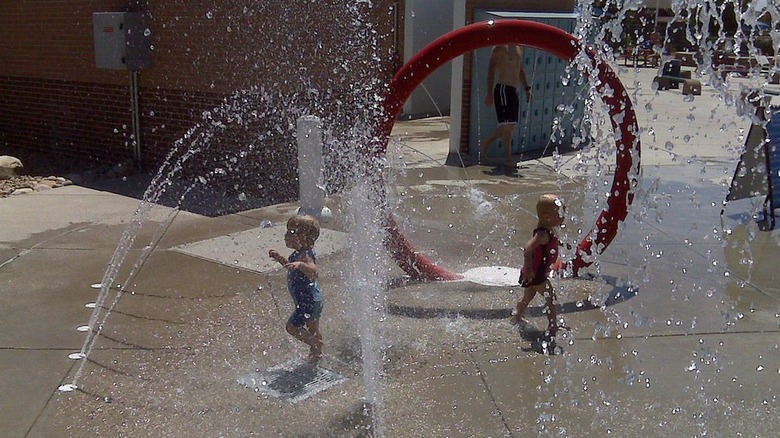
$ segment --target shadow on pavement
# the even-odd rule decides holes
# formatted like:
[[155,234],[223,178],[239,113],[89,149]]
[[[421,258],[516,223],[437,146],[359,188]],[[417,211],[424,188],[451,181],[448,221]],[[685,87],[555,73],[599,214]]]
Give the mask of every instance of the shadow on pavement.
[[[203,184],[196,182],[172,181],[164,187],[164,192],[160,194],[155,203],[172,208],[178,208],[184,211],[210,217],[218,217],[292,201],[292,197],[275,198],[261,195],[262,189],[250,189],[248,182],[243,185]],[[140,201],[147,197],[159,195],[154,193],[148,193],[153,180],[153,175],[145,173],[127,177],[87,182],[81,185],[95,190],[104,191],[137,199]]]
[[[446,318],[457,316],[470,319],[483,320],[507,319],[511,317],[512,307],[498,309],[492,308],[465,308],[427,307],[411,306],[389,303],[387,307],[388,314],[418,319]],[[569,314],[598,309],[604,307],[609,307],[628,300],[636,296],[635,292],[624,286],[617,287],[617,277],[602,277],[605,283],[613,287],[608,293],[602,305],[584,300],[567,302],[558,304],[558,314]],[[390,282],[388,289],[400,289],[408,285],[420,284],[421,282],[412,281],[407,278],[399,278]],[[530,317],[540,317],[544,315],[544,305],[538,306],[529,306],[526,313]],[[447,293],[443,289],[441,293]]]

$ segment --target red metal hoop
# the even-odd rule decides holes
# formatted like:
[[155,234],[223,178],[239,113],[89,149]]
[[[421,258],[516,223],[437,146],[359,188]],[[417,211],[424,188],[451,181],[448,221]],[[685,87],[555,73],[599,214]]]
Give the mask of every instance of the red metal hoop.
[[[633,188],[637,182],[640,154],[640,144],[636,119],[632,104],[624,87],[610,66],[591,49],[582,47],[578,40],[562,30],[545,24],[521,20],[499,20],[472,24],[451,32],[437,39],[424,48],[406,63],[392,79],[384,95],[384,119],[375,127],[374,138],[379,139],[375,152],[384,156],[391,131],[404,103],[418,85],[432,72],[442,65],[458,56],[480,48],[505,44],[523,45],[546,51],[570,62],[581,53],[588,57],[598,78],[597,91],[608,108],[616,140],[616,168],[606,207],[598,217],[593,228],[577,246],[571,267],[575,277],[580,268],[588,266],[593,262],[588,258],[593,252],[600,253],[608,246],[617,234],[618,223],[626,219],[629,204],[633,201]],[[438,266],[416,251],[401,232],[392,215],[388,212],[386,225],[389,235],[386,245],[399,265],[410,277],[420,280],[453,280],[461,277],[457,274]]]

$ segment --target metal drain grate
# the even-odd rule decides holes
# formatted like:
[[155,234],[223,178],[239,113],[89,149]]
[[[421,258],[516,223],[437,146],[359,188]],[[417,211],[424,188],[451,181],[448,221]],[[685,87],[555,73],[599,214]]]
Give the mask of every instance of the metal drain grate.
[[304,400],[330,387],[347,380],[346,378],[334,372],[306,362],[300,359],[292,359],[285,363],[269,368],[263,372],[256,372],[242,376],[238,379],[239,383],[257,392],[265,394],[294,403]]

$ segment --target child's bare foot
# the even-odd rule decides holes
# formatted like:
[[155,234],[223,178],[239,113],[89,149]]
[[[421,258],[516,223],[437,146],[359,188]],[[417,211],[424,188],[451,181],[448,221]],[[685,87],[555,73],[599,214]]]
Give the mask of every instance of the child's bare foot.
[[556,336],[559,330],[570,331],[571,331],[571,328],[562,324],[557,324],[559,325],[548,325],[548,327],[547,332],[551,334],[552,336]]
[[513,315],[510,319],[510,323],[513,325],[528,325],[529,323],[526,319],[517,315]]

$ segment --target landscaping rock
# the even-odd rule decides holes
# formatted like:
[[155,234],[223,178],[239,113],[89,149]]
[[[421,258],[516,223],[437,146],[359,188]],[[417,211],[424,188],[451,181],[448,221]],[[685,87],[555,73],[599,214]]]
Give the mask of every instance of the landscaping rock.
[[6,155],[0,155],[0,180],[12,178],[17,176],[21,174],[24,167],[21,161],[17,158],[12,156]]
[[34,190],[31,188],[19,188],[21,189],[17,189],[10,194],[13,196],[22,195],[24,194],[33,193]]
[[[87,185],[91,182],[114,178],[120,173],[122,177],[142,170],[135,166],[131,159],[117,164],[95,162],[76,157],[71,157],[60,154],[35,151],[16,151],[12,149],[0,150],[0,161],[6,163],[6,174],[12,174],[6,178],[0,177],[0,200],[13,194],[21,194],[39,192],[52,188],[57,188],[74,184]],[[22,161],[27,164],[22,167]]]

